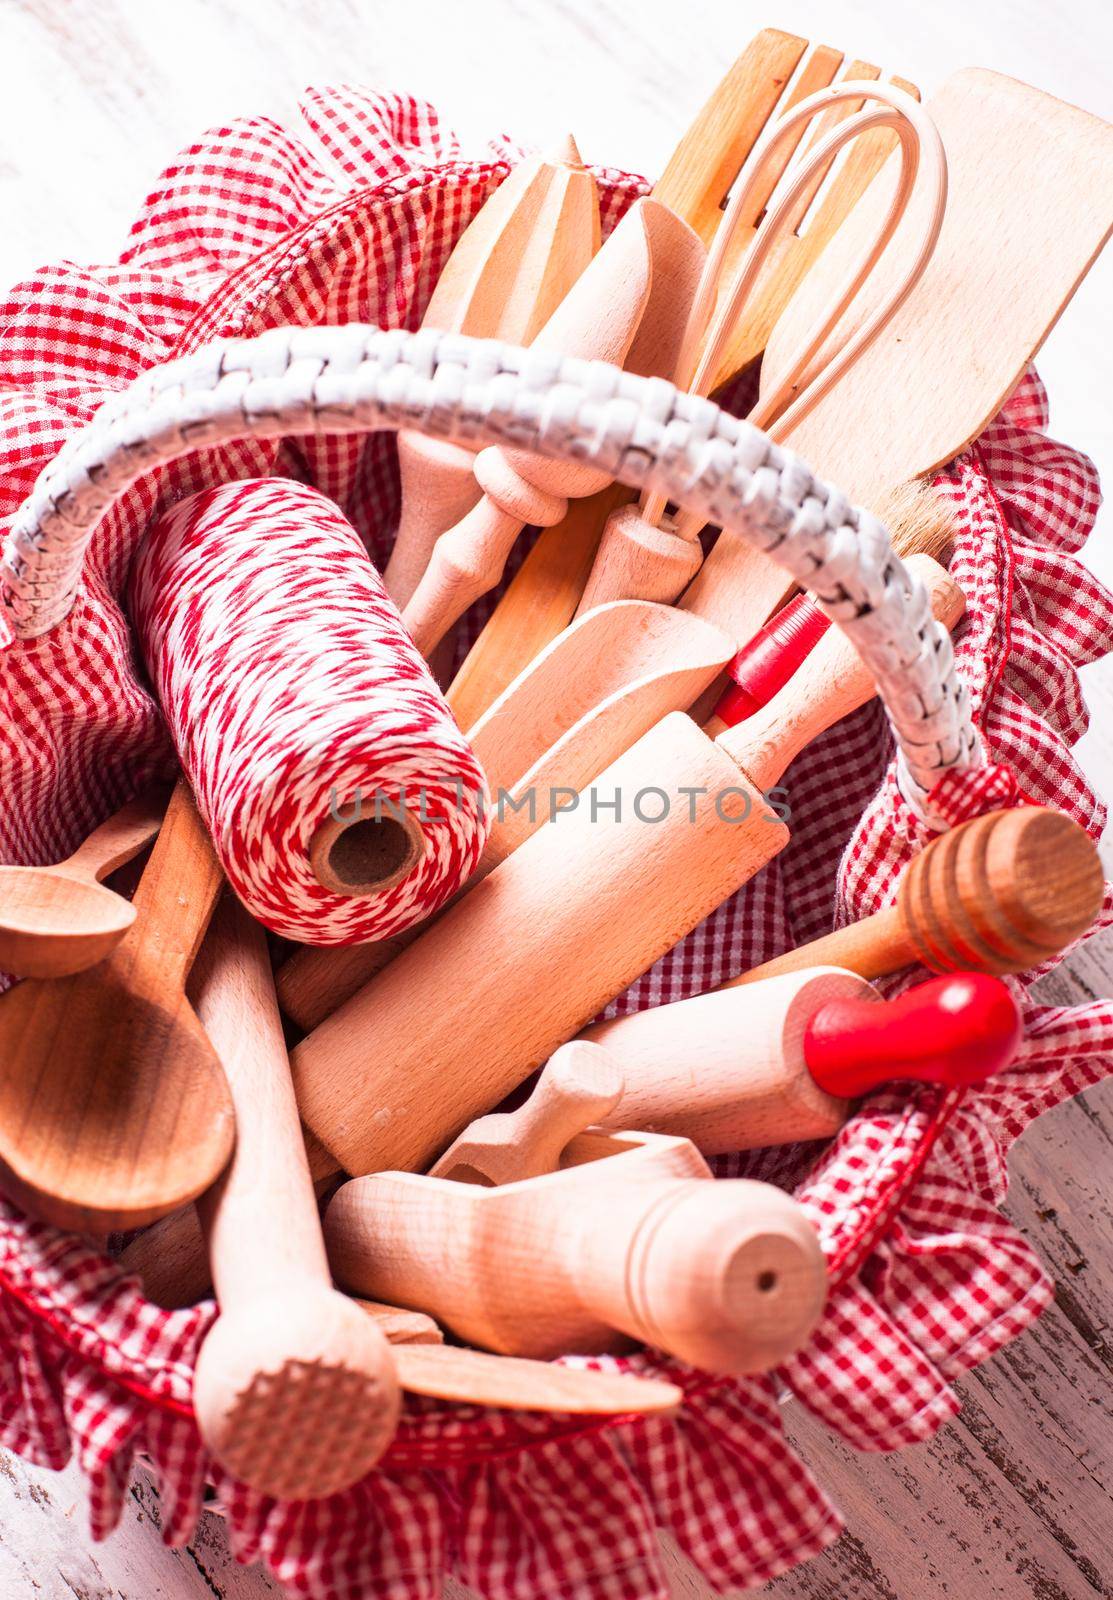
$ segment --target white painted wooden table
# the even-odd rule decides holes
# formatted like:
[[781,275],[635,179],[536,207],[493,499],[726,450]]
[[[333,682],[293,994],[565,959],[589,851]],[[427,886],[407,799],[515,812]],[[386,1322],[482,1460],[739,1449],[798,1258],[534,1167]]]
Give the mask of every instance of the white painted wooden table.
[[[1111,118],[1112,15],[1106,0],[1073,0],[1068,24],[1046,0],[942,0],[917,8],[857,0],[783,0],[765,10],[706,0],[562,0],[431,0],[395,5],[328,0],[7,0],[0,7],[0,61],[6,66],[0,124],[0,279],[5,287],[44,260],[111,260],[160,165],[205,126],[249,110],[280,114],[309,82],[370,81],[426,95],[468,140],[504,131],[543,144],[572,128],[586,156],[654,174],[694,110],[753,31],[770,24],[833,44],[931,88],[959,65],[991,65]],[[888,1459],[854,1456],[793,1409],[789,1429],[848,1516],[849,1530],[834,1550],[770,1587],[783,1600],[929,1600],[978,1594],[981,1600],[1088,1600],[1113,1593],[1113,1444],[1111,1440],[1109,1300],[1113,1289],[1113,1084],[1045,1118],[1014,1152],[1010,1212],[1041,1251],[1058,1281],[1058,1303],[1037,1328],[960,1385],[965,1410],[932,1444]],[[157,1499],[139,1481],[122,1529],[103,1547],[88,1546],[82,1490],[74,1472],[47,1475],[0,1455],[0,1600],[255,1600],[278,1589],[256,1571],[235,1569],[213,1518],[187,1552],[170,1553],[159,1543]],[[1053,397],[1053,432],[1089,451],[1113,477],[1113,418],[1105,368],[1113,343],[1113,253],[1096,269],[1046,346],[1040,365]],[[1099,790],[1113,797],[1113,669],[1104,663],[1083,674],[1095,726],[1079,748]],[[1111,990],[1113,940],[1104,939],[1046,984],[1046,998],[1078,1001]],[[1113,583],[1113,516],[1106,511],[1086,557]],[[678,1562],[676,1595],[702,1597],[707,1590]]]

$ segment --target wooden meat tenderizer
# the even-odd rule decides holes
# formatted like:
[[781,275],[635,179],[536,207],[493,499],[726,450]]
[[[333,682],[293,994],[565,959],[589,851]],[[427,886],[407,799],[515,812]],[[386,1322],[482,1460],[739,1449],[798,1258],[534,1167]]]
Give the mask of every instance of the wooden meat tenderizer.
[[[627,797],[621,821],[589,820],[585,810],[540,830],[295,1049],[291,1059],[302,1118],[344,1171],[367,1172],[395,1166],[422,1170],[471,1119],[495,1106],[554,1051],[783,848],[789,834],[763,798],[810,739],[873,696],[874,682],[847,638],[835,629],[820,642],[796,677],[758,716],[713,741],[685,715],[674,712],[597,777],[597,790]],[[915,557],[928,582],[935,614],[951,626],[963,609],[961,592],[942,570]],[[654,828],[630,813],[636,795],[661,790],[678,801]]]
[[1021,1021],[1013,996],[999,978],[968,972],[927,982],[888,1002],[856,974],[831,967],[813,967],[753,985],[745,993],[724,989],[596,1025],[583,1036],[582,1047],[601,1046],[619,1069],[624,1086],[620,1100],[598,1120],[611,1129],[636,1127],[691,1139],[704,1154],[711,1155],[833,1136],[846,1120],[850,1102],[892,1080],[915,1080],[955,1087],[981,1083],[1010,1063],[1021,1040]]
[[542,1358],[621,1350],[634,1338],[711,1372],[741,1374],[770,1370],[799,1348],[817,1323],[825,1301],[825,1266],[817,1235],[801,1209],[780,1189],[744,1180],[714,1182],[702,1158],[689,1142],[652,1135],[588,1133],[572,1141],[560,1172],[492,1188],[393,1171],[351,1181],[340,1188],[325,1213],[325,1237],[334,1273],[347,1288],[427,1311],[469,1342],[504,1353]]
[[872,979],[918,962],[936,972],[976,970],[999,974],[1024,972],[1053,958],[1087,932],[1101,907],[1104,888],[1099,852],[1083,829],[1065,814],[1046,808],[1029,806],[995,811],[966,822],[930,841],[908,866],[898,885],[895,901],[884,909],[727,981],[726,989],[823,964],[838,965]]
[[[548,156],[528,156],[509,173],[461,235],[436,284],[422,321],[422,327],[529,345],[600,247],[599,196],[593,176],[585,167],[571,136]],[[474,476],[475,453],[465,446],[431,438],[410,429],[397,434],[401,489],[401,520],[383,579],[388,593],[401,610],[410,600],[438,537],[465,516],[482,493]]]
[[[644,198],[633,205],[535,339],[531,348],[555,356],[605,361],[642,375],[670,376],[678,356],[686,317],[704,263],[704,248],[692,230],[662,203]],[[589,496],[606,487],[611,477],[594,466],[549,460],[526,451],[489,447],[475,458],[474,471],[485,496],[471,512],[438,540],[416,590],[403,611],[403,619],[419,649],[428,656],[465,609],[498,583],[510,550],[525,524],[548,526],[561,521],[569,499]]]
[[296,1501],[333,1494],[362,1479],[383,1453],[393,1436],[400,1407],[399,1387],[389,1346],[373,1318],[332,1287],[294,1098],[264,933],[232,896],[226,894],[196,965],[193,984],[199,1015],[224,1065],[237,1113],[238,1136],[235,1154],[225,1175],[198,1203],[221,1313],[200,1349],[194,1381],[194,1407],[205,1444],[234,1477],[262,1493]]
[[430,1170],[430,1176],[496,1185],[534,1177],[557,1169],[563,1151],[575,1136],[608,1117],[623,1097],[623,1073],[616,1060],[597,1045],[574,1041],[554,1053],[526,1102],[514,1112],[488,1114],[470,1125]]

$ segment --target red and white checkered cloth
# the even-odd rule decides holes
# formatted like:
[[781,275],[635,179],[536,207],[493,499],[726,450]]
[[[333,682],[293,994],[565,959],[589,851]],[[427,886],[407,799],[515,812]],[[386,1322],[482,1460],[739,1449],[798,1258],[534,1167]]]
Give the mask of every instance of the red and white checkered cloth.
[[[161,1478],[165,1539],[184,1542],[198,1518],[206,1480],[218,1490],[237,1555],[262,1560],[293,1594],[313,1600],[418,1600],[437,1595],[446,1569],[494,1600],[663,1600],[667,1593],[654,1530],[666,1527],[717,1589],[761,1584],[836,1538],[839,1517],[783,1436],[776,1397],[779,1384],[860,1449],[890,1450],[928,1437],[958,1406],[949,1381],[1017,1334],[1049,1300],[1050,1284],[1028,1245],[1001,1216],[1007,1146],[1033,1117],[1100,1078],[1113,1057],[1113,1004],[1064,1011],[1028,1005],[1026,1045],[1012,1070],[981,1091],[875,1095],[833,1143],[726,1159],[721,1167],[793,1186],[822,1234],[835,1286],[816,1337],[779,1375],[739,1383],[674,1369],[647,1351],[629,1364],[682,1382],[688,1401],[678,1419],[620,1422],[497,1413],[412,1400],[384,1465],[354,1490],[321,1503],[277,1504],[228,1481],[202,1450],[190,1409],[192,1361],[214,1308],[160,1312],[99,1253],[0,1204],[0,1441],[54,1468],[76,1451],[91,1483],[94,1534],[102,1537],[117,1521],[134,1452],[143,1450]],[[415,328],[452,243],[514,159],[507,147],[465,161],[428,106],[351,88],[308,93],[292,129],[258,117],[214,130],[185,152],[157,184],[118,266],[46,268],[12,291],[4,305],[0,355],[0,516],[10,517],[45,463],[106,397],[148,367],[222,336],[255,334],[277,324],[367,322]],[[1087,722],[1074,668],[1103,654],[1113,633],[1113,601],[1075,559],[1099,503],[1091,464],[1045,437],[1046,397],[1033,376],[943,482],[960,520],[954,567],[970,601],[957,651],[997,768],[949,783],[941,800],[955,819],[1024,794],[1064,809],[1096,836],[1104,814],[1068,752]],[[275,473],[314,483],[342,507],[382,563],[398,507],[392,439],[365,439],[304,437],[203,451],[143,481],[116,510],[94,543],[82,596],[65,625],[0,657],[0,857],[17,862],[57,860],[168,761],[168,738],[138,670],[118,599],[134,546],[152,517],[184,494],[220,480]],[[631,989],[620,1009],[673,1000],[882,905],[925,834],[896,794],[883,715],[875,703],[815,742],[789,771],[793,843],[773,864]],[[625,174],[601,170],[605,228],[645,186]]]

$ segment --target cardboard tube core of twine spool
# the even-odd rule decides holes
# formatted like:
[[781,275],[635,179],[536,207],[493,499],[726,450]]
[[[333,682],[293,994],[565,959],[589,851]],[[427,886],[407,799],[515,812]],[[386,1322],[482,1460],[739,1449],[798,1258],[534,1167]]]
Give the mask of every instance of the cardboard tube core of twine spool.
[[309,847],[309,860],[314,875],[322,887],[336,894],[364,897],[386,891],[405,879],[426,854],[426,841],[417,823],[406,806],[400,802],[382,808],[380,815],[331,818],[317,829]]

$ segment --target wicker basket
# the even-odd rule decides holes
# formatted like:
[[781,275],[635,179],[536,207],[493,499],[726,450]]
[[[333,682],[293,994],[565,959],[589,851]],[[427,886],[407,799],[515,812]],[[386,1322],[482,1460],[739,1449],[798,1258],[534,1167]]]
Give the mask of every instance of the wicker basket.
[[[1047,1302],[1051,1288],[1031,1250],[1000,1215],[1006,1147],[1033,1116],[1103,1075],[1113,1047],[1113,1010],[1046,1011],[1027,1001],[1028,1039],[1016,1067],[983,1091],[873,1095],[833,1143],[723,1159],[720,1172],[762,1177],[792,1188],[820,1231],[833,1283],[827,1314],[808,1347],[768,1379],[715,1380],[643,1351],[624,1365],[678,1380],[688,1401],[676,1420],[592,1421],[494,1413],[413,1400],[382,1467],[354,1489],[325,1502],[280,1505],[229,1481],[202,1450],[189,1406],[192,1363],[214,1307],[161,1312],[93,1248],[0,1206],[0,1413],[3,1443],[55,1468],[76,1448],[91,1483],[94,1535],[115,1525],[135,1451],[147,1454],[161,1482],[167,1540],[187,1539],[211,1483],[241,1559],[262,1558],[292,1592],[322,1600],[437,1595],[446,1569],[494,1600],[562,1592],[583,1600],[666,1596],[655,1529],[667,1528],[717,1588],[760,1584],[821,1548],[838,1534],[838,1516],[784,1437],[777,1399],[783,1386],[858,1448],[890,1450],[924,1439],[958,1407],[949,1380],[1011,1339]],[[352,324],[412,329],[456,237],[506,170],[505,153],[463,162],[426,106],[349,89],[314,93],[301,108],[321,158],[292,130],[257,119],[206,136],[170,168],[146,206],[121,265],[99,272],[54,268],[12,293],[3,368],[9,401],[0,447],[8,533],[5,602],[14,637],[0,661],[7,702],[0,838],[9,860],[54,860],[169,762],[165,730],[137,672],[119,597],[142,530],[169,504],[204,485],[271,472],[312,482],[340,504],[382,563],[398,507],[391,427],[404,415],[379,382],[386,359],[415,371],[409,410],[438,369],[470,359],[467,342],[391,339]],[[615,1003],[621,1011],[680,998],[880,904],[931,829],[1025,795],[1064,809],[1095,834],[1103,815],[1067,752],[1085,722],[1073,669],[1113,637],[1113,603],[1073,560],[1097,501],[1088,463],[1043,438],[1042,392],[1033,378],[940,486],[954,498],[959,530],[953,565],[970,605],[956,648],[961,687],[935,646],[926,669],[939,688],[931,759],[897,760],[877,703],[814,743],[789,771],[794,837],[785,853]],[[288,388],[244,423],[213,398],[229,363],[274,376],[307,359],[349,379],[329,387],[326,412]],[[622,477],[642,473],[652,446],[627,456],[597,394],[537,443],[551,453],[589,448]],[[778,543],[799,577],[815,570],[815,547],[783,534],[788,520],[774,497],[748,530]],[[799,468],[724,417],[722,447],[800,487]],[[506,369],[521,372],[506,412],[492,411],[481,431],[494,442],[517,426],[513,405],[547,376],[504,351]],[[694,446],[681,483],[674,463],[653,468],[659,486],[707,508]],[[600,171],[605,228],[643,187],[637,179]],[[860,599],[900,574],[873,542],[864,541]],[[873,663],[885,658],[867,618],[857,642]],[[840,528],[860,526],[832,494],[820,492]],[[166,397],[167,428],[142,427],[158,394]],[[217,365],[215,349],[276,330]],[[638,404],[638,382],[615,379],[622,405]]]

